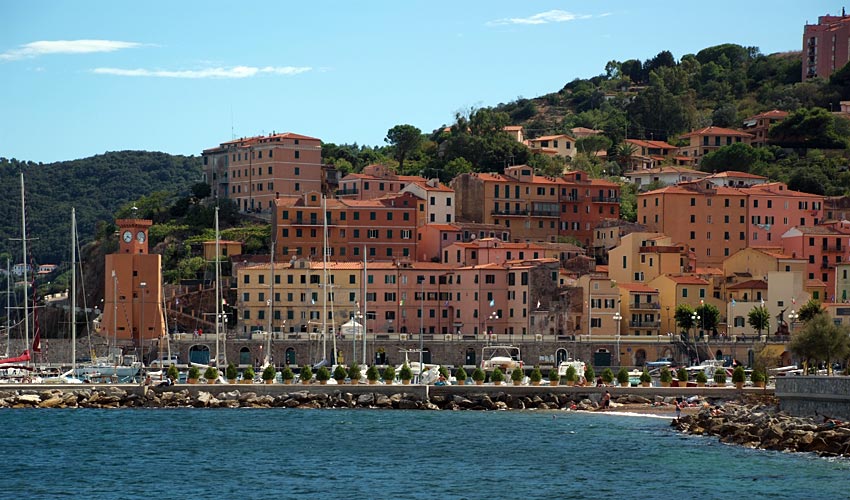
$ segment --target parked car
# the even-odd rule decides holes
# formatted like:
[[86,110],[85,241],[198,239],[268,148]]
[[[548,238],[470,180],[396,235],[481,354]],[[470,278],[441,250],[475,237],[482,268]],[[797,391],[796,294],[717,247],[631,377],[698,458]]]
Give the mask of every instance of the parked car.
[[173,355],[169,358],[168,356],[163,357],[160,359],[155,359],[151,361],[149,366],[152,368],[159,368],[163,367],[166,368],[171,365],[179,365],[179,355]]

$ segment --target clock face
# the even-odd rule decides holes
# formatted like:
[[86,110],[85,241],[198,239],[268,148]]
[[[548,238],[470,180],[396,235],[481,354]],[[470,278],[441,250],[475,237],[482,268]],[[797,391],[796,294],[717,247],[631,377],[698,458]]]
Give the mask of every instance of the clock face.
[[127,243],[131,242],[133,237],[132,232],[128,230],[123,233],[123,240]]
[[139,231],[136,236],[137,241],[140,243],[144,243],[146,236],[144,232],[143,231]]

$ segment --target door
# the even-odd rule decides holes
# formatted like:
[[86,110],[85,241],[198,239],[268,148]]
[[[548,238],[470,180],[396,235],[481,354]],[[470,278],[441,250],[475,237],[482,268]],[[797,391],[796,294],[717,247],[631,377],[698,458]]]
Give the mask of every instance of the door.
[[431,364],[431,353],[429,349],[425,347],[422,354],[423,364]]
[[561,348],[556,351],[556,361],[555,365],[557,366],[568,359],[568,353],[566,349]]
[[290,347],[288,347],[285,352],[285,360],[286,364],[291,365],[296,365],[296,353],[294,348]]
[[606,350],[601,350],[594,353],[593,362],[594,366],[603,367],[611,367],[611,353]]
[[465,358],[464,365],[472,365],[472,366],[476,365],[476,354],[474,349],[472,348],[468,348],[466,352]]
[[203,345],[199,345],[197,346],[192,346],[189,351],[189,359],[190,363],[205,364],[209,364],[210,360],[210,352],[208,347]]

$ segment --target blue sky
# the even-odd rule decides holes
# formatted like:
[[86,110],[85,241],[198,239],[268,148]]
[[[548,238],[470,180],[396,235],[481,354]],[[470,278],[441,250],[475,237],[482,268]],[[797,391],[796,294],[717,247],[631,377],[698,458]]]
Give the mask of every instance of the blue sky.
[[601,74],[608,60],[647,59],[666,49],[676,57],[725,42],[759,46],[764,53],[801,49],[803,24],[816,22],[819,15],[840,13],[841,3],[813,0],[683,2],[653,1],[394,1],[227,2],[213,1],[0,1],[0,156],[44,162],[79,158],[110,151],[131,149],[195,155],[232,137],[291,131],[338,143],[381,145],[389,127],[407,122],[427,132],[452,121],[456,111],[554,92],[573,79]]

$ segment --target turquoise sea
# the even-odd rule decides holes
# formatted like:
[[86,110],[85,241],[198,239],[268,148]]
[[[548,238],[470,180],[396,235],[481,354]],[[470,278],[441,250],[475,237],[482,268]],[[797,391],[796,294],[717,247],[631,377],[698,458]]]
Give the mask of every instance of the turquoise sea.
[[850,498],[850,461],[746,449],[720,444],[716,438],[683,436],[672,431],[666,418],[555,411],[495,412],[438,412],[364,410],[204,409],[127,409],[119,410],[0,410],[0,447],[3,451],[0,498],[171,499],[432,499],[677,498],[726,499],[747,495],[752,498]]

